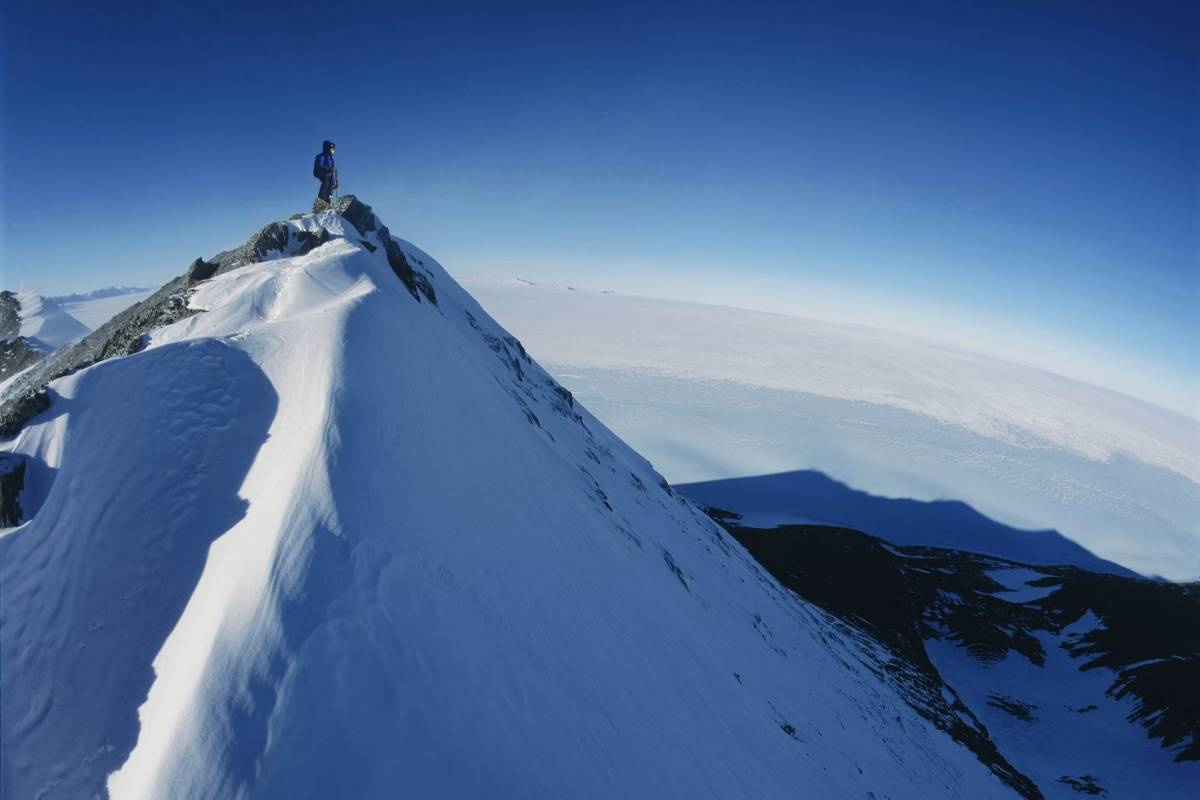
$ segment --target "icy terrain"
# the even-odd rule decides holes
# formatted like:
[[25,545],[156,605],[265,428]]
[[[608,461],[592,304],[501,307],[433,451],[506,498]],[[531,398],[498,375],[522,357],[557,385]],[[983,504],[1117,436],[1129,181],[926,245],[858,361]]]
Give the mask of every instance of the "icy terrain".
[[[676,484],[816,469],[856,489],[886,497],[963,501],[1000,522],[1021,529],[1055,529],[1097,555],[1143,574],[1185,580],[1200,577],[1200,422],[1127,396],[1044,371],[890,331],[731,308],[532,285],[525,281],[467,280],[466,287],[535,352],[550,371]],[[817,508],[792,508],[793,514],[817,515]]]
[[132,305],[149,297],[155,290],[135,287],[111,287],[90,292],[52,298],[60,307],[90,330],[94,330],[120,312]]
[[15,295],[20,305],[21,326],[19,335],[40,345],[43,350],[51,351],[80,338],[88,332],[89,328],[76,319],[56,302],[35,293],[19,292]]
[[278,257],[225,272],[187,289],[192,315],[154,331],[138,353],[104,361],[51,383],[51,405],[4,448],[26,460],[25,523],[0,535],[0,792],[4,798],[119,798],[336,797],[977,798],[1013,796],[1013,789],[903,702],[877,671],[878,653],[777,584],[723,530],[669,488],[646,462],[581,407],[426,254],[389,236],[369,211],[356,227],[333,211],[292,219]]

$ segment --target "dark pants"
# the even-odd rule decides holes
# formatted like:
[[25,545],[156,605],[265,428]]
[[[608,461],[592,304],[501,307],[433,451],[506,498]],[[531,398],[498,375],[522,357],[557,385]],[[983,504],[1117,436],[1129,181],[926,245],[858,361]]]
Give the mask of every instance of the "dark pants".
[[322,200],[326,202],[330,201],[335,185],[334,177],[330,176],[322,179],[318,196]]

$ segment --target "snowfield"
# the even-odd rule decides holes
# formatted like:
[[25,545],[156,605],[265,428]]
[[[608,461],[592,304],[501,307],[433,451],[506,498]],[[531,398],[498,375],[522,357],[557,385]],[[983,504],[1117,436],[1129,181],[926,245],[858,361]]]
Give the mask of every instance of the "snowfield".
[[113,287],[84,294],[53,298],[61,308],[89,329],[94,330],[128,307],[149,297],[155,290],[132,287]]
[[53,405],[4,447],[26,458],[25,523],[0,535],[0,794],[5,798],[204,798],[367,797],[989,798],[1015,795],[971,754],[920,718],[873,669],[868,653],[826,614],[779,587],[724,531],[666,485],[650,465],[577,404],[431,257],[399,241],[408,265],[429,280],[438,302],[400,281],[376,218],[359,231],[333,211],[291,220],[292,233],[328,231],[331,239],[307,253],[245,266],[200,283],[188,301],[198,313],[155,332],[143,351],[103,362],[52,383]]
[[36,293],[23,292],[15,294],[20,306],[21,327],[19,335],[33,341],[35,345],[47,351],[51,351],[77,340],[86,334],[89,328],[76,319],[57,303]]
[[[962,501],[995,520],[1023,530],[1055,529],[1094,554],[1145,575],[1185,581],[1200,578],[1200,421],[1101,387],[946,344],[881,329],[732,308],[487,279],[470,279],[464,285],[568,387],[676,485],[814,469],[854,488],[881,497]],[[1019,545],[986,551],[1029,561],[1031,554]],[[823,519],[831,516],[817,503],[788,512]],[[887,528],[863,528],[888,539]],[[860,520],[840,520],[861,529]]]

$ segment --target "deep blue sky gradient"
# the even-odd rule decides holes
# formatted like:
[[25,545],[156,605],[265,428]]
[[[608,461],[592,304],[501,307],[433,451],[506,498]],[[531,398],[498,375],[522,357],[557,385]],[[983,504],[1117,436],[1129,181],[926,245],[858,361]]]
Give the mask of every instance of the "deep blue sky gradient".
[[3,16],[3,286],[54,294],[118,283],[158,285],[195,258],[241,242],[256,226],[305,208],[316,191],[309,164],[323,137],[336,139],[345,188],[371,203],[395,232],[430,251],[455,274],[510,276],[893,325],[1026,360],[1200,414],[1200,15],[1185,3],[782,3],[414,5],[392,4],[61,3],[17,1]]

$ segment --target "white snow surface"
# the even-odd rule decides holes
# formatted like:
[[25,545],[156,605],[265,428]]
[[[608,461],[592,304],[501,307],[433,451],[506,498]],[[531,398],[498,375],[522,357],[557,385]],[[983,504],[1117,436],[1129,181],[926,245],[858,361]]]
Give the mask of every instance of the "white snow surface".
[[[1200,421],[1119,393],[1035,368],[986,356],[962,347],[880,329],[728,307],[536,285],[523,280],[467,279],[463,284],[556,375],[624,439],[657,464],[673,485],[815,469],[853,488],[883,497],[963,501],[995,521],[1024,530],[1054,529],[1096,555],[1146,575],[1186,581],[1200,577]],[[1017,545],[987,551],[1025,561],[1028,555]],[[829,516],[814,507],[787,509],[800,516]]]
[[473,294],[494,302],[498,318],[519,321],[521,331],[544,361],[583,367],[622,367],[654,370],[677,376],[718,380],[893,406],[921,413],[990,437],[1025,445],[1032,437],[1098,461],[1124,455],[1152,465],[1163,466],[1200,483],[1200,421],[1134,398],[1045,371],[975,353],[967,349],[881,329],[736,308],[535,285],[527,281],[465,280]]
[[147,298],[157,290],[138,288],[123,287],[106,290],[98,290],[88,295],[72,295],[67,299],[61,299],[57,301],[64,310],[90,330],[96,329],[125,309]]
[[35,346],[51,351],[82,338],[90,329],[52,300],[35,293],[21,292],[15,295],[20,305],[20,336],[33,340]]
[[99,364],[53,383],[56,404],[8,445],[29,457],[32,519],[0,537],[0,796],[7,798],[191,798],[378,797],[981,798],[1014,796],[973,755],[927,724],[875,673],[878,667],[821,612],[783,589],[696,507],[665,488],[651,467],[559,388],[432,259],[408,243],[400,244],[438,292],[439,303],[417,302],[391,271],[382,248],[369,253],[347,222],[329,212],[291,223],[338,236],[306,255],[247,266],[205,282],[189,301],[204,312],[158,331],[145,351]]

